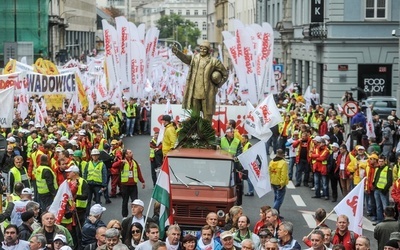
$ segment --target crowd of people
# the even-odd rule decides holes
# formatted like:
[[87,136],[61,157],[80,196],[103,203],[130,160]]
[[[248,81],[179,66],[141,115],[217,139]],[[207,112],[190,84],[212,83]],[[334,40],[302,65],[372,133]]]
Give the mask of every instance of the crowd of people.
[[[242,249],[300,249],[300,245],[293,237],[293,223],[283,220],[280,208],[284,201],[287,183],[293,181],[296,187],[305,186],[316,191],[312,198],[339,201],[339,189],[344,197],[365,177],[366,210],[376,226],[376,237],[380,249],[390,249],[384,245],[399,239],[399,235],[389,238],[391,232],[398,232],[399,228],[384,226],[389,222],[396,221],[400,199],[400,157],[397,157],[400,151],[400,122],[394,110],[385,122],[375,113],[374,120],[375,137],[366,137],[366,118],[362,110],[350,119],[345,118],[333,104],[326,108],[319,103],[319,96],[314,89],[311,93],[312,101],[308,108],[300,94],[280,93],[275,97],[284,121],[272,129],[273,135],[266,145],[267,155],[274,155],[269,164],[269,173],[275,198],[272,207],[265,206],[260,209],[261,219],[255,225],[254,230],[250,231],[250,221],[242,207],[243,183],[246,178],[237,157],[251,147],[248,135],[239,133],[235,120],[229,120],[229,126],[220,140],[220,149],[232,154],[235,160],[235,180],[237,191],[237,202],[228,215],[225,229],[217,226],[217,215],[213,212],[208,215],[199,235],[184,235],[178,225],[172,225],[166,231],[166,236],[161,240],[158,223],[157,202],[154,208],[155,214],[151,219],[143,216],[144,204],[138,197],[139,181],[145,189],[145,179],[131,149],[125,148],[122,138],[142,134],[150,134],[151,101],[132,99],[126,100],[125,113],[113,105],[104,104],[96,106],[94,113],[65,114],[61,110],[49,109],[45,126],[34,123],[34,111],[25,120],[17,116],[11,129],[0,128],[7,142],[7,149],[1,163],[3,182],[3,192],[8,194],[4,212],[0,216],[0,221],[4,221],[4,235],[0,234],[4,249],[111,249],[197,249],[201,250],[222,249],[229,250]],[[344,215],[339,215],[336,230],[321,226],[302,240],[313,249],[369,249],[369,239],[348,232],[348,218]],[[180,126],[169,115],[163,115],[162,120],[165,130],[160,144],[156,132],[149,142],[152,183],[156,184],[158,170],[168,152],[176,147]],[[58,189],[66,181],[75,199],[67,204],[62,219],[49,211]],[[112,203],[112,197],[122,196],[121,214],[124,220],[101,221],[106,208],[101,205],[103,196],[105,203]],[[248,179],[248,191],[244,196],[254,196],[254,187]],[[390,193],[397,208],[390,207]]]

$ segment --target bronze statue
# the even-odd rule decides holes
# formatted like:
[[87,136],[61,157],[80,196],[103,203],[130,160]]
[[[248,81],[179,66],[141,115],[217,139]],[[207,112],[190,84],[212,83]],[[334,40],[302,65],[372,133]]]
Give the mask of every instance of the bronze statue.
[[228,77],[228,73],[225,67],[218,59],[211,56],[210,53],[210,44],[208,41],[204,41],[200,46],[200,53],[195,55],[185,55],[174,46],[171,51],[184,63],[189,65],[190,67],[187,78],[184,96],[182,105],[183,109],[195,111],[202,111],[205,119],[211,121],[216,107],[216,95],[219,87],[221,87],[226,81]]

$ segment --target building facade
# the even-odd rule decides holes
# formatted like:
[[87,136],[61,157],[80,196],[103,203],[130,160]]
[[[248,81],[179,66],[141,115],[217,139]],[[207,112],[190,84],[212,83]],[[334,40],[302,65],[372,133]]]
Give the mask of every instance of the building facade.
[[164,1],[154,2],[146,4],[139,5],[136,9],[136,17],[135,21],[138,23],[144,23],[147,27],[151,27],[156,26],[156,22],[160,19],[162,15],[170,15],[173,13],[179,15],[184,19],[193,22],[197,28],[202,32],[197,42],[199,43],[203,40],[208,39],[207,34],[207,4],[206,0],[166,0]]
[[[399,49],[398,38],[392,36],[392,30],[399,28],[399,1],[393,0],[351,1],[339,0],[262,0],[256,8],[266,11],[257,17],[260,22],[268,21],[276,29],[275,46],[274,56],[278,62],[284,65],[285,76],[288,82],[298,82],[304,87],[311,84],[320,93],[324,103],[338,102],[345,91],[356,88],[363,90],[369,95],[395,95],[399,79],[398,67]],[[361,95],[361,92],[354,91],[355,96]]]

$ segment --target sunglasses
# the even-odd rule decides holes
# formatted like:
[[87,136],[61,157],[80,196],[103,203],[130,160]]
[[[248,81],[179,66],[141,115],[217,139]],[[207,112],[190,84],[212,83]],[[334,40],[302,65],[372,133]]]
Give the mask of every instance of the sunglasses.
[[141,233],[141,231],[139,230],[132,230],[132,234]]

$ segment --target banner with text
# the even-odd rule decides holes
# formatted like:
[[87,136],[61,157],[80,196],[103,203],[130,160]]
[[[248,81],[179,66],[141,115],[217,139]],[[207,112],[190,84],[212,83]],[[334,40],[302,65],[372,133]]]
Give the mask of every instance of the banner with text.
[[41,95],[44,94],[58,94],[75,93],[76,89],[75,73],[70,73],[58,75],[44,75],[30,72],[26,74],[26,79],[28,86],[28,93]]
[[5,128],[11,128],[13,119],[13,115],[14,109],[12,108],[14,104],[14,87],[9,87],[9,88],[1,90],[0,91],[0,99],[2,103],[2,105],[0,105],[0,127]]
[[[241,134],[247,134],[244,128],[244,124],[246,113],[246,106],[236,106],[222,105],[216,107],[216,112],[212,118],[212,126],[217,132],[218,137],[223,134],[228,126],[229,119],[232,119],[236,121],[236,127]],[[155,131],[159,131],[162,124],[161,118],[165,114],[166,104],[153,104],[151,114],[151,134],[154,134]],[[178,121],[182,118],[186,118],[188,115],[182,108],[181,104],[172,104],[171,106],[172,114],[174,114],[174,120]]]

